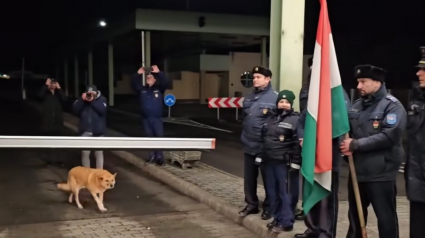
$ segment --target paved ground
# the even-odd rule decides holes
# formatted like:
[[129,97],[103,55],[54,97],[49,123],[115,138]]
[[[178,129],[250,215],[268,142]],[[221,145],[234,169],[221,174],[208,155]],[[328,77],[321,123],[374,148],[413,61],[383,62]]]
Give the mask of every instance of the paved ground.
[[[167,164],[163,169],[172,174],[208,192],[212,195],[221,199],[236,208],[241,208],[245,205],[243,199],[243,179],[239,177],[202,163],[200,163],[191,169],[183,170],[173,165]],[[400,238],[408,238],[409,211],[408,202],[404,196],[397,197],[397,206],[400,228]],[[344,189],[340,189],[340,196],[338,224],[338,232],[337,237],[344,237],[348,228],[348,217],[347,219],[348,205],[346,199],[346,193]],[[369,238],[378,238],[377,229],[377,221],[373,209],[369,206],[369,215],[367,227],[368,228]],[[303,232],[305,229],[303,222],[296,222],[294,231],[278,236],[286,238],[292,237],[296,233]],[[341,175],[341,188],[345,188],[347,178],[346,167]],[[65,114],[66,121],[72,124],[76,123],[77,119],[69,114]],[[108,130],[107,135],[112,137],[119,136],[126,136],[113,130]],[[264,200],[264,188],[260,185],[258,189],[259,199]],[[146,157],[146,153],[132,151],[131,153],[139,156],[140,160]],[[404,185],[403,180],[399,179],[398,187],[403,189]],[[265,226],[267,222],[259,221],[258,226]]]
[[[117,172],[117,187],[105,193],[105,206],[109,211],[103,214],[98,212],[95,204],[90,195],[86,192],[80,195],[84,209],[80,210],[76,206],[67,202],[68,195],[56,189],[56,183],[65,181],[68,169],[79,164],[79,151],[58,151],[58,158],[65,163],[58,166],[46,166],[42,157],[48,150],[32,150],[0,149],[0,216],[0,237],[34,238],[73,237],[110,237],[169,238],[197,238],[202,237],[209,238],[222,237],[243,238],[258,237],[253,233],[211,210],[207,206],[176,192],[169,187],[145,176],[139,169],[109,153],[105,153],[106,161],[105,168],[112,172]],[[3,97],[0,101],[0,135],[34,135],[38,126],[37,116],[22,113],[23,109],[21,104],[15,102],[5,101]],[[72,134],[69,130],[66,134]]]
[[[240,128],[239,131],[235,129],[235,133],[228,133],[215,130],[206,129],[193,127],[185,125],[180,125],[168,123],[164,123],[166,137],[182,137],[205,138],[217,138],[216,149],[212,151],[203,153],[201,162],[220,170],[239,177],[243,177],[243,170],[244,166],[243,161],[243,153],[239,137],[240,135]],[[144,135],[143,129],[139,117],[121,113],[117,113],[113,111],[108,111],[108,127],[114,130],[129,136],[134,136],[139,137]],[[340,175],[340,187],[339,192],[340,200],[347,200],[347,191],[348,173],[349,171],[347,163],[343,162],[342,171]],[[402,173],[400,173],[397,182],[399,196],[405,196],[404,178]],[[147,153],[140,153],[143,158],[147,157]],[[258,182],[262,184],[261,176],[259,176]],[[231,126],[226,127],[230,128]]]

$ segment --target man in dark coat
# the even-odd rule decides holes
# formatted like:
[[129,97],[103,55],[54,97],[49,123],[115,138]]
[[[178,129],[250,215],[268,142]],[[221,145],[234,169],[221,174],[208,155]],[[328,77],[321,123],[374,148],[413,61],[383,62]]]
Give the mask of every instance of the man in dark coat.
[[[38,96],[42,103],[41,128],[41,136],[61,136],[63,128],[62,103],[66,102],[66,98],[61,88],[60,84],[56,80],[48,78],[45,84],[41,89]],[[50,151],[43,156],[47,164],[47,165],[58,164],[59,157],[55,151],[51,149]]]
[[407,196],[410,202],[410,238],[420,238],[424,237],[425,231],[425,227],[423,222],[425,218],[425,152],[422,148],[425,140],[425,47],[421,47],[422,59],[416,67],[419,84],[414,86],[408,108],[407,125],[408,142],[409,148],[405,169]]

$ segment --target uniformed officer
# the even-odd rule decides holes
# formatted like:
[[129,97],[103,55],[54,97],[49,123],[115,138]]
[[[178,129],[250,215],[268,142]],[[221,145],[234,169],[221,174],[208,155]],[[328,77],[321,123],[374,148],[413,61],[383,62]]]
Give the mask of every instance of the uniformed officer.
[[[312,65],[313,61],[313,57],[310,57],[307,62],[307,64],[309,68],[309,72],[307,76],[305,81],[302,86],[299,95],[299,99],[300,111],[301,113],[305,110],[307,109],[308,93],[310,85],[311,73]],[[306,218],[302,209],[296,209],[295,214],[295,220],[303,220]]]
[[[296,234],[294,238],[336,238],[336,233],[339,204],[338,201],[339,177],[341,162],[343,157],[340,150],[340,143],[343,139],[342,135],[341,137],[332,139],[332,176],[331,191],[329,195],[313,206],[309,212],[305,217],[304,222],[307,228],[304,233]],[[302,142],[304,137],[304,129],[307,110],[308,94],[308,86],[304,94],[305,94],[306,107],[302,112],[299,120],[297,132],[302,146]],[[348,111],[351,105],[348,95],[344,89],[343,92],[346,105]],[[302,215],[298,217],[302,218]]]
[[[341,142],[341,152],[345,155],[353,154],[362,205],[366,222],[367,218],[367,208],[372,205],[378,220],[379,238],[399,238],[398,221],[396,210],[396,179],[404,152],[402,145],[402,137],[406,124],[406,112],[400,102],[393,96],[387,93],[385,82],[386,70],[370,65],[360,65],[355,67],[355,77],[358,82],[357,88],[361,97],[353,105],[349,112],[349,117],[352,137]],[[349,218],[350,225],[346,238],[358,238],[362,237],[357,207],[350,175],[348,186]]]
[[[141,67],[132,79],[132,86],[138,95],[141,108],[142,122],[144,131],[147,137],[164,137],[162,115],[163,117],[163,95],[168,86],[169,81],[165,74],[159,70],[158,66],[154,65],[150,68]],[[159,165],[164,165],[163,152],[161,151],[151,151],[149,154],[149,162],[154,162]],[[142,74],[145,74],[146,78],[146,82],[143,86],[141,78]]]
[[425,138],[425,54],[425,47],[421,47],[422,58],[416,68],[418,70],[416,74],[420,83],[413,88],[408,108],[407,125],[408,142],[409,148],[405,169],[407,196],[410,202],[410,238],[422,238],[425,234],[425,227],[424,223],[425,217],[425,151],[423,150]]
[[274,232],[293,231],[294,215],[295,208],[298,201],[299,185],[299,172],[301,161],[301,149],[297,134],[297,125],[300,113],[294,112],[292,106],[295,96],[293,92],[288,90],[284,90],[278,93],[276,104],[278,109],[267,120],[262,129],[263,153],[265,167],[266,183],[266,188],[268,192],[271,211],[274,219],[271,223],[267,224],[267,227]]
[[[242,218],[251,214],[255,214],[259,213],[259,202],[257,194],[257,179],[259,172],[259,168],[261,168],[261,173],[264,183],[265,179],[263,166],[260,166],[262,159],[258,156],[261,152],[261,130],[262,126],[272,111],[276,109],[277,92],[274,92],[271,86],[270,81],[273,73],[270,70],[263,67],[257,66],[252,70],[254,91],[246,96],[243,103],[243,115],[244,113],[243,128],[241,138],[244,148],[244,187],[246,206],[239,214]],[[266,197],[263,203],[263,208],[262,219],[267,220],[271,218],[268,201],[268,195],[266,189]]]

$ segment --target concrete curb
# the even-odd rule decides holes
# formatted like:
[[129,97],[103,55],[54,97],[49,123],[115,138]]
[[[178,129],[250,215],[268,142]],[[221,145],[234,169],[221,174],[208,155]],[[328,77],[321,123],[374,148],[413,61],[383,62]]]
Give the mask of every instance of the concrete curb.
[[[146,173],[180,192],[205,204],[214,210],[230,219],[236,223],[241,225],[263,238],[288,238],[293,237],[292,233],[288,233],[284,232],[279,234],[274,234],[267,229],[263,220],[257,216],[250,216],[243,218],[239,217],[238,213],[241,208],[235,207],[224,200],[216,196],[193,184],[188,182],[161,168],[151,164],[146,165],[143,159],[131,153],[124,151],[110,151],[115,155],[140,168]],[[77,126],[65,121],[63,126],[65,126],[73,131],[77,132],[78,130]]]

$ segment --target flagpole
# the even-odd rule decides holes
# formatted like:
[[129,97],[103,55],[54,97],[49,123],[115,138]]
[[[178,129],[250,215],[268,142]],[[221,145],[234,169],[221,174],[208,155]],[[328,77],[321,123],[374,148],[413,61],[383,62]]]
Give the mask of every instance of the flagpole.
[[[359,190],[357,177],[352,155],[348,155],[348,158],[350,173],[353,188],[355,196],[356,203],[358,212],[360,225],[361,226],[362,238],[367,238],[367,234],[365,222],[364,217],[362,204],[360,196],[360,192]],[[349,139],[349,136],[347,132],[345,135],[345,139]]]

